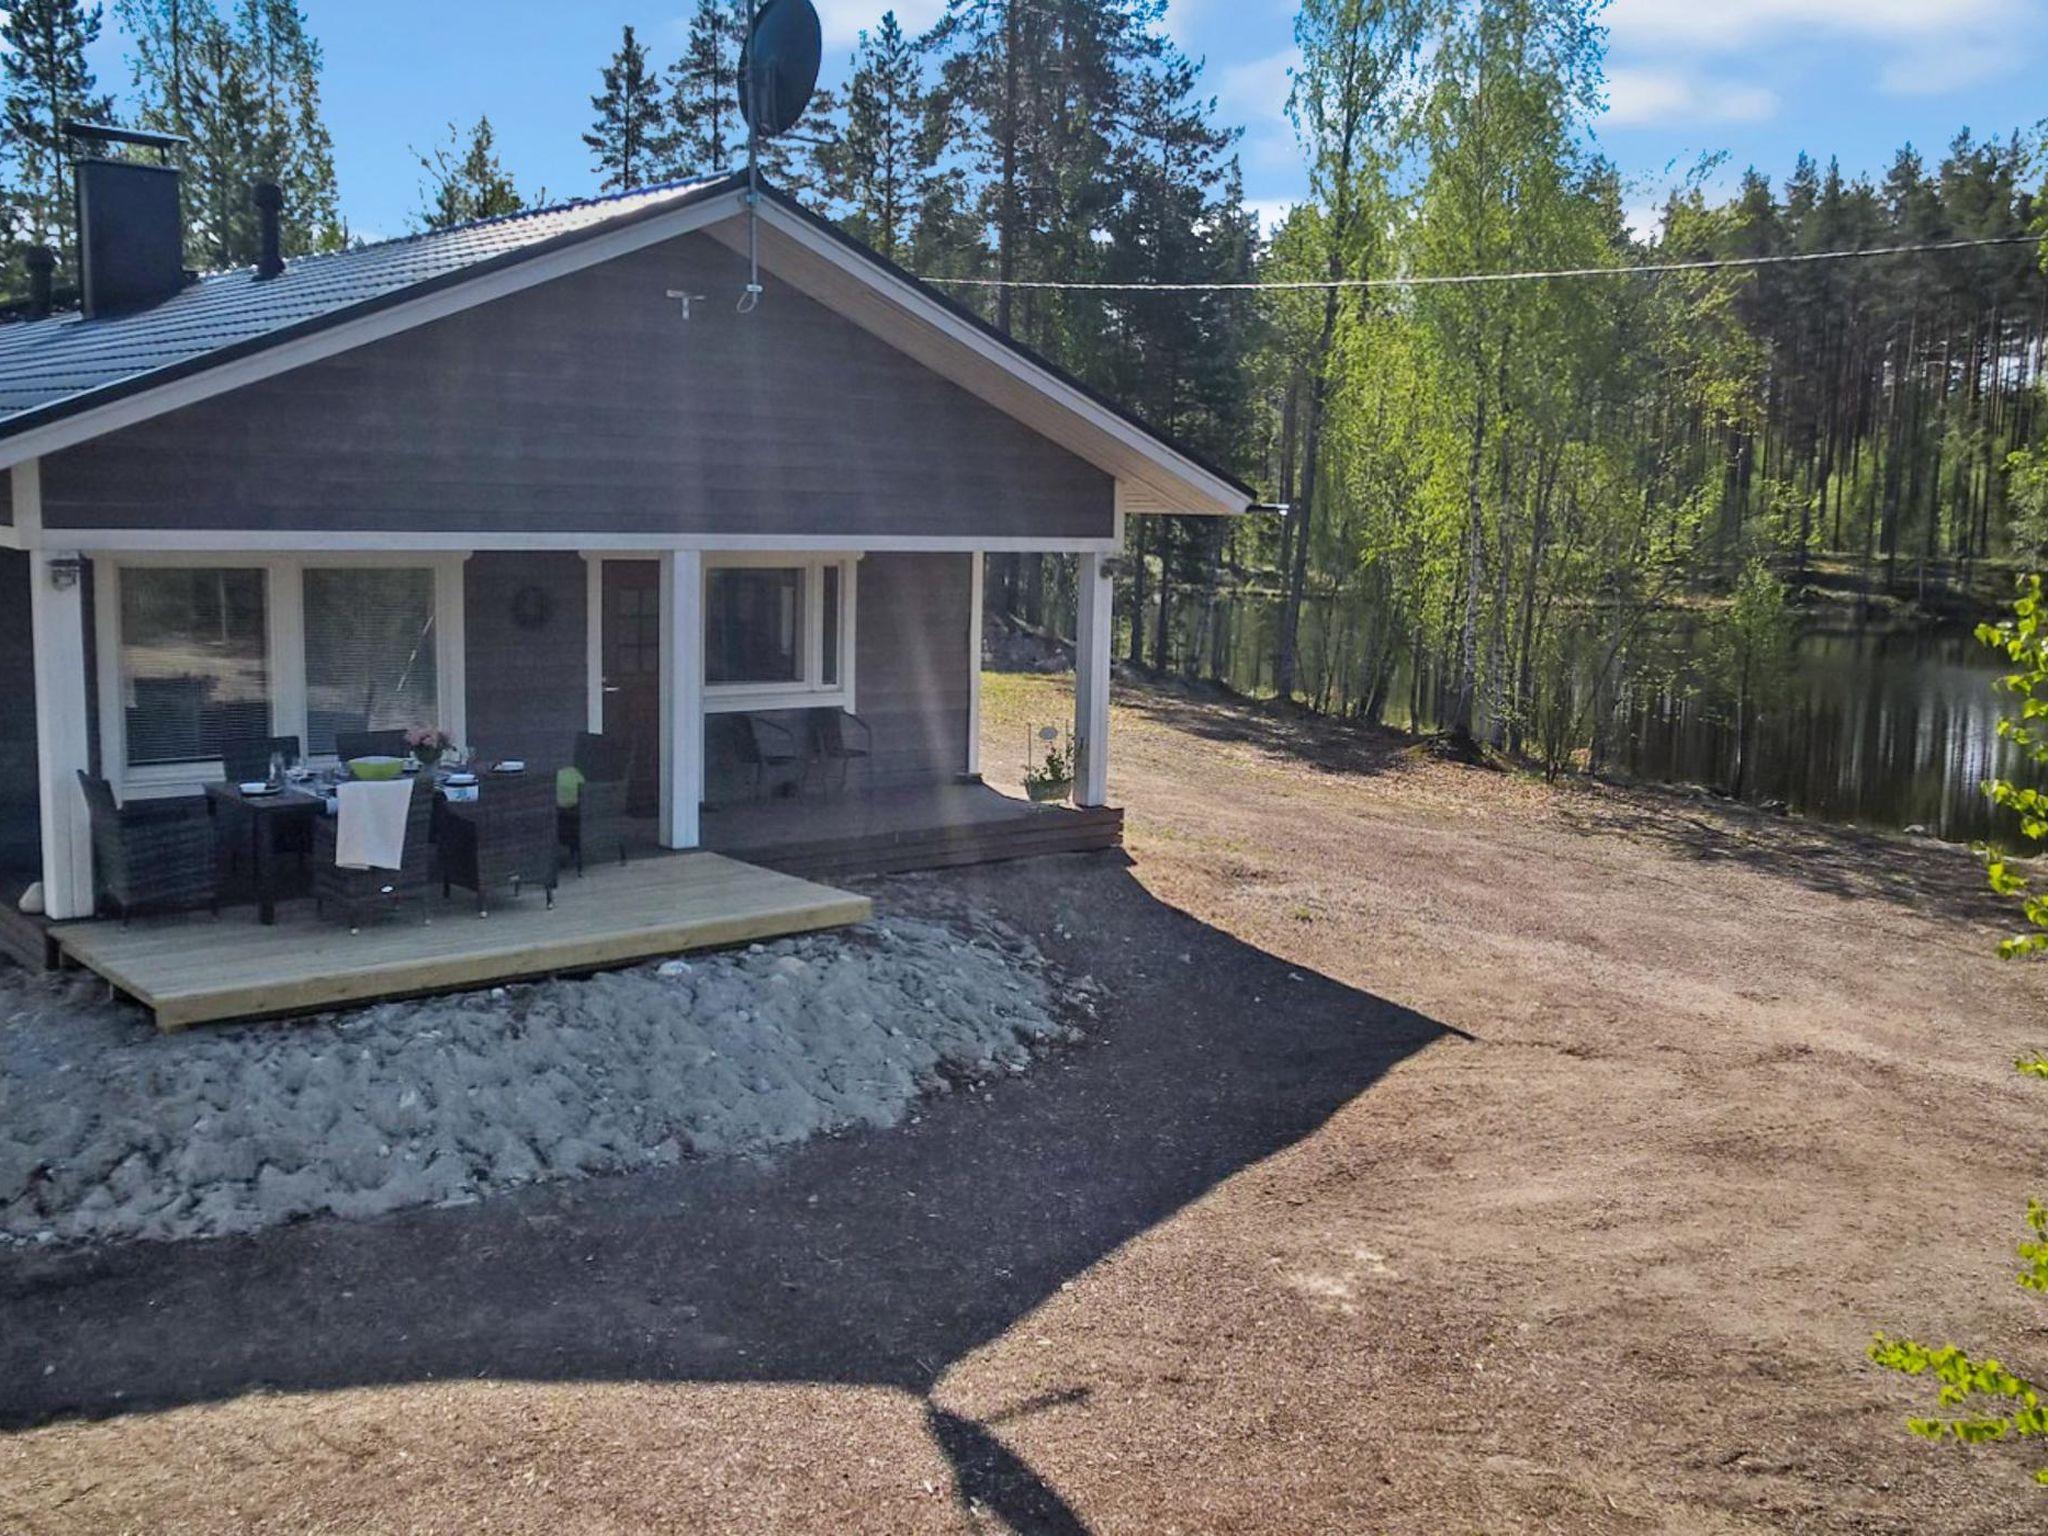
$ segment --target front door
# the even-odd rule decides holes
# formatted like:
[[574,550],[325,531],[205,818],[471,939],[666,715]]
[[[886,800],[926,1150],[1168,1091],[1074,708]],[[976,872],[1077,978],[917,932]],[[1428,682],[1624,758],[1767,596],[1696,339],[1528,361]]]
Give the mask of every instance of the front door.
[[622,740],[630,754],[629,806],[634,814],[651,816],[659,813],[659,776],[661,764],[661,720],[660,563],[654,559],[606,560],[603,564],[602,649],[605,735]]

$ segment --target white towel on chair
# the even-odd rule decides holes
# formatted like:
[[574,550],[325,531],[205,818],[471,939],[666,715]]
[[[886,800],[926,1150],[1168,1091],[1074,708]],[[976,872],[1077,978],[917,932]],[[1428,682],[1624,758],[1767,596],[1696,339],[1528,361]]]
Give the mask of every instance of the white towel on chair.
[[413,785],[408,779],[385,782],[351,782],[339,786],[335,865],[341,868],[399,870],[402,866]]

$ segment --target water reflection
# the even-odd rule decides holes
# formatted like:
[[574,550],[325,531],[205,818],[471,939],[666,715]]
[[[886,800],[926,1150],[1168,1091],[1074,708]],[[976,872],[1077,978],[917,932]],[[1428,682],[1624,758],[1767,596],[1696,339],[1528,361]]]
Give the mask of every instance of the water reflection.
[[[1778,801],[1807,816],[1879,827],[1920,827],[1951,841],[2018,838],[2012,817],[1989,806],[1980,785],[2009,760],[1995,728],[2010,699],[1992,686],[2006,668],[2001,657],[1965,633],[1897,634],[1826,632],[1802,637],[1787,686],[1754,728],[1743,794],[1754,802]],[[1605,764],[1644,779],[1726,788],[1732,778],[1734,745],[1726,704],[1706,699],[1689,663],[1698,649],[1683,630],[1652,639],[1607,737]],[[1176,628],[1200,659],[1196,670],[1254,694],[1269,694],[1277,611],[1271,603],[1206,599],[1178,611]],[[1314,606],[1303,614],[1302,677],[1308,698],[1334,713],[1357,712],[1370,683],[1356,671],[1363,620]],[[1403,657],[1382,684],[1381,718],[1395,728],[1433,730],[1438,678],[1413,676]],[[1325,645],[1340,664],[1325,668]]]
[[[1921,826],[1951,841],[2012,834],[2008,817],[1995,817],[1980,788],[2005,758],[1995,733],[2003,698],[1991,686],[2001,671],[1998,657],[1966,635],[1813,634],[1802,638],[1786,695],[1756,728],[1748,791],[1750,799],[1783,801],[1793,810],[1831,820],[1890,827]],[[1617,743],[1619,765],[1644,778],[1720,786],[1732,771],[1733,733],[1695,698],[1669,690],[1639,702],[1630,713],[1626,740]]]

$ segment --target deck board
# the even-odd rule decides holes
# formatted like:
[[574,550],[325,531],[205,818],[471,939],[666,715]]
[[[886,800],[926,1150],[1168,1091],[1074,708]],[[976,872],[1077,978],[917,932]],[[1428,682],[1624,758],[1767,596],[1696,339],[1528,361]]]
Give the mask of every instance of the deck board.
[[620,965],[686,950],[718,947],[863,922],[873,915],[870,899],[708,852],[646,858],[566,877],[552,912],[534,892],[479,919],[468,901],[432,902],[432,922],[423,924],[409,913],[351,934],[339,924],[317,920],[310,903],[292,903],[268,929],[243,913],[61,924],[52,931],[64,954],[148,1006],[166,1031],[210,1022],[275,1016]]

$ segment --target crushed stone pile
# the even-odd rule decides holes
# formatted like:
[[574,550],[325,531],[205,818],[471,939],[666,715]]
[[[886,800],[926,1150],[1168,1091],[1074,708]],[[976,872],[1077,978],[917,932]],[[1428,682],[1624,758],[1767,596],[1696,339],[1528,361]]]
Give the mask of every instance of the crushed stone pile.
[[1080,1035],[1058,1015],[1089,1010],[1087,981],[1059,982],[1032,941],[982,914],[958,914],[939,922],[895,915],[846,934],[803,938],[629,970],[283,1022],[160,1036],[137,1009],[109,1002],[91,979],[37,977],[0,964],[0,1243],[166,1239],[244,1232],[306,1216],[364,1217],[425,1204],[458,1203],[529,1182],[676,1163],[686,1157],[761,1152],[826,1132],[897,1124],[921,1094],[1025,1070],[1036,1051]]

